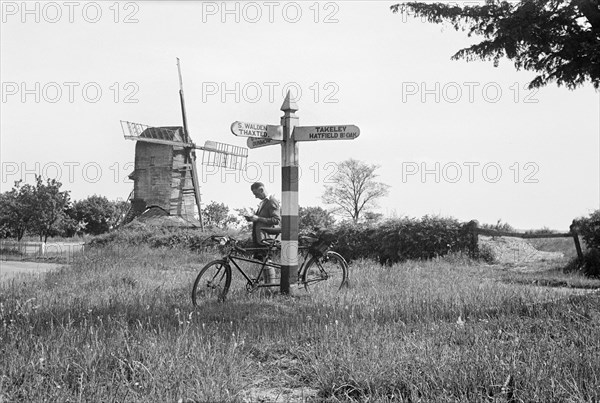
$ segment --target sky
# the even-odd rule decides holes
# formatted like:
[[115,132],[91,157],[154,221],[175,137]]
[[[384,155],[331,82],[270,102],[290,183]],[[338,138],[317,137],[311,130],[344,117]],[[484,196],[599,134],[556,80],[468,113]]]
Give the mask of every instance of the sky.
[[[589,83],[572,91],[552,84],[538,90],[526,89],[535,74],[516,70],[507,58],[496,67],[490,62],[451,61],[454,52],[479,41],[449,27],[390,12],[388,1],[126,2],[37,2],[3,1],[0,31],[0,77],[3,89],[0,116],[1,191],[11,190],[15,180],[33,181],[35,173],[59,180],[75,201],[97,193],[112,199],[126,199],[134,186],[126,176],[133,171],[135,142],[123,138],[121,119],[156,126],[181,125],[176,58],[180,58],[190,136],[198,146],[209,140],[245,147],[247,138],[234,136],[229,128],[234,121],[279,125],[282,105],[287,90],[296,98],[300,126],[331,125],[357,125],[361,136],[350,141],[299,142],[299,205],[327,207],[320,198],[340,162],[351,158],[378,165],[378,180],[390,185],[390,191],[374,210],[390,217],[437,215],[494,224],[499,220],[519,229],[548,228],[567,231],[572,220],[600,208],[600,94]],[[249,185],[260,179],[271,193],[281,196],[281,146],[274,145],[249,151],[246,171],[233,171],[198,165],[203,204],[218,201],[232,208],[256,206]]]

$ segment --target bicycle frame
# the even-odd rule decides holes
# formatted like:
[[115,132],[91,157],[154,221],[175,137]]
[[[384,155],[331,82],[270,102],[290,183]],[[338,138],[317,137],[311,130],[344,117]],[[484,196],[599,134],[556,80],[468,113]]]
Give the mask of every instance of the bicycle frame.
[[[274,240],[264,243],[264,247],[243,248],[238,246],[235,239],[227,237],[212,236],[214,241],[218,241],[221,246],[230,246],[219,258],[208,263],[200,270],[192,289],[192,302],[197,307],[199,298],[217,298],[223,302],[232,284],[232,265],[246,279],[246,291],[250,293],[259,288],[266,287],[280,286],[280,283],[272,282],[274,276],[269,276],[269,282],[260,282],[266,268],[282,270],[282,264],[270,260],[274,250],[280,250],[278,242]],[[301,257],[298,271],[297,284],[309,290],[329,290],[331,286],[317,286],[317,283],[331,284],[339,290],[347,284],[348,274],[348,265],[340,254],[330,250],[325,252],[311,244],[310,246],[300,246]],[[240,262],[246,262],[253,265],[253,271],[246,271]],[[255,265],[259,265],[258,273],[255,277]],[[264,256],[262,260],[257,256],[259,251]],[[254,252],[252,259],[246,254]],[[330,279],[335,279],[333,283],[329,283]]]
[[[244,250],[247,252],[267,251],[263,261],[249,258],[237,254],[235,249],[231,250],[223,259],[228,263],[232,263],[240,274],[246,279],[249,289],[280,286],[280,283],[260,284],[259,281],[266,266],[281,270],[282,266],[281,264],[269,261],[272,251],[277,250],[273,243],[268,249],[262,248],[249,248]],[[248,275],[238,263],[238,261],[242,261],[256,264],[260,264],[260,269],[258,274],[255,279]],[[298,282],[300,281],[301,275],[304,268],[311,255],[310,253],[305,253],[302,263],[298,269]],[[308,250],[308,248],[301,247],[301,250]]]

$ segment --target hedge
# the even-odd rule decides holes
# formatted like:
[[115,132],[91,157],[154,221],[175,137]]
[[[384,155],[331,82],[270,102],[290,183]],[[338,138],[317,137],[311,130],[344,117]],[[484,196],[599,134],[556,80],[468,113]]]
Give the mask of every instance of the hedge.
[[95,237],[88,244],[95,245],[99,246],[113,244],[133,246],[142,245],[148,245],[152,247],[179,247],[195,251],[203,250],[213,244],[208,240],[212,234],[207,232],[202,233],[199,229],[162,226],[149,224],[137,221],[134,221],[124,227],[112,232]]
[[425,216],[420,219],[413,218],[391,219],[375,225],[343,223],[332,229],[337,238],[336,250],[349,260],[361,258],[369,258],[377,260],[382,264],[390,264],[411,259],[428,259],[454,252],[474,253],[470,249],[472,238],[469,223],[462,223],[453,218]]
[[[329,230],[337,240],[334,249],[349,261],[362,258],[373,259],[384,265],[411,259],[428,259],[454,252],[470,253],[471,234],[467,223],[461,223],[453,218],[425,216],[421,219],[407,218],[387,220],[377,224],[341,223]],[[211,234],[194,229],[160,226],[134,221],[121,229],[95,237],[89,243],[93,245],[102,245],[113,244],[135,246],[144,244],[153,247],[179,247],[196,251],[200,251],[213,244],[207,240]],[[244,239],[244,234],[233,234],[237,239]]]
[[590,276],[600,277],[600,208],[591,213],[589,217],[582,217],[574,220],[574,224],[577,231],[584,240],[586,244],[587,248],[582,264],[582,269],[584,273]]

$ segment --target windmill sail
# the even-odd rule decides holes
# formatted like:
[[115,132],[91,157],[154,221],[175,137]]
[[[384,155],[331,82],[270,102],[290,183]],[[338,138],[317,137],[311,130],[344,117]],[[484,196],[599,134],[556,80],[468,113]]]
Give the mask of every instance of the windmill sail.
[[243,170],[245,169],[248,153],[248,149],[243,147],[234,146],[229,144],[212,141],[206,141],[203,147],[200,147],[203,151],[202,165],[222,167],[230,169]]
[[[187,148],[186,158],[191,166],[191,174],[194,193],[201,228],[204,230],[201,206],[201,197],[196,166],[196,156],[193,148]],[[183,87],[183,83],[179,58],[177,58],[177,64],[180,88],[179,92],[182,115],[183,129],[183,141],[191,143],[191,138],[189,134],[185,106]]]
[[121,121],[121,125],[123,132],[125,138],[130,140],[143,141],[152,143],[170,145],[182,147],[196,147],[194,143],[184,141],[184,132],[182,127],[176,127],[172,126],[166,127],[154,127],[138,123],[125,121]]

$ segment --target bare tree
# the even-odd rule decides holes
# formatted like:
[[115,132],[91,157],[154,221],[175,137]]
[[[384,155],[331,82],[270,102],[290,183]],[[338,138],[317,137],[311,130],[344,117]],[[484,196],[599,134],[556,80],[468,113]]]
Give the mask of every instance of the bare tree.
[[332,204],[336,206],[334,211],[339,214],[349,217],[355,222],[359,221],[360,216],[370,208],[375,207],[378,199],[388,195],[389,185],[375,181],[378,175],[374,173],[379,167],[378,165],[368,164],[358,160],[350,159],[339,163],[337,173],[332,177],[333,184],[325,186],[325,192],[322,198],[323,202],[327,204]]

